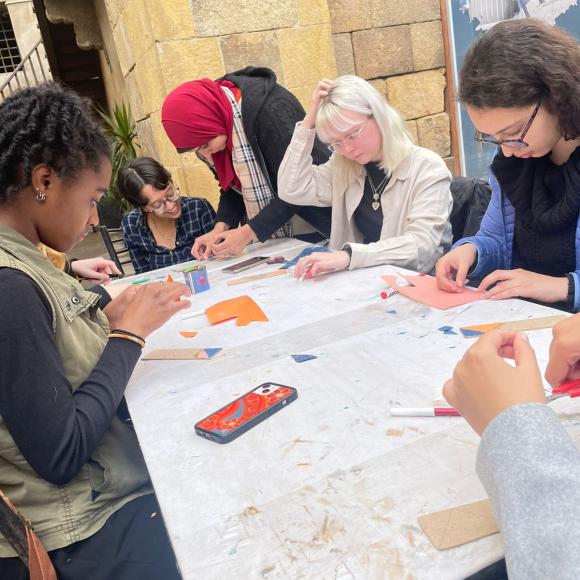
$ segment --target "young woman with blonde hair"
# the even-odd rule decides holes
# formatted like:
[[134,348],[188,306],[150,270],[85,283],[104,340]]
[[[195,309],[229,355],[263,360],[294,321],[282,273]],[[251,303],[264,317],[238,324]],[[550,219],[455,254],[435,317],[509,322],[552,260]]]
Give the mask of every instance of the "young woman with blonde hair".
[[[431,151],[413,144],[397,111],[393,109],[371,84],[359,77],[347,75],[334,80],[321,80],[313,94],[307,116],[297,126],[279,171],[278,180],[280,198],[293,204],[333,207],[330,243],[333,252],[315,253],[300,260],[294,274],[300,278],[307,269],[314,275],[326,272],[385,264],[390,264],[430,273],[438,259],[449,247],[452,235],[449,220],[452,203],[450,188],[451,175],[440,157]],[[328,162],[317,167],[313,163],[311,153],[316,133],[333,153]]]

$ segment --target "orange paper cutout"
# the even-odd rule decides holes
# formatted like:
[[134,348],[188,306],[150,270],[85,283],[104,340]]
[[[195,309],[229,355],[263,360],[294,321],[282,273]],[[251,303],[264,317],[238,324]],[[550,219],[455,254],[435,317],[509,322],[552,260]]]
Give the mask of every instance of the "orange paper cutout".
[[168,274],[166,283],[173,283],[174,281],[171,275],[169,275]]
[[438,288],[435,277],[425,275],[405,276],[400,275],[413,286],[399,286],[392,276],[383,276],[384,280],[401,294],[419,303],[432,307],[444,310],[486,298],[484,291],[466,289],[462,292],[454,293],[447,292]]
[[198,332],[190,331],[181,331],[180,334],[182,336],[185,338],[194,338],[196,335],[197,337]]
[[252,322],[261,321],[268,321],[267,316],[251,297],[246,295],[216,303],[205,310],[205,314],[212,325],[236,318],[236,326],[245,326]]
[[463,327],[463,329],[482,333],[486,333],[498,328],[501,323],[487,323],[489,324],[474,325]]

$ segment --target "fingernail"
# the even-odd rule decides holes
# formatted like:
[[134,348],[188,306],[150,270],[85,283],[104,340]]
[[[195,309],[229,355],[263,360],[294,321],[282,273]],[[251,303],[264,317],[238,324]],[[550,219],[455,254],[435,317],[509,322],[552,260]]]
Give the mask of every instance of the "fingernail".
[[523,340],[529,343],[529,338],[526,334],[522,333],[519,333],[518,336]]

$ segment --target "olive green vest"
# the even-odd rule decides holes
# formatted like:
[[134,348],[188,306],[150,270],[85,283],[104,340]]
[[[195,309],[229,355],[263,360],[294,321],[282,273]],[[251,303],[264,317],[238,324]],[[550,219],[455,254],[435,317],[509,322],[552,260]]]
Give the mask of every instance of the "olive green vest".
[[[100,444],[75,478],[65,485],[59,486],[47,482],[35,473],[19,450],[0,417],[0,487],[21,512],[32,524],[47,550],[61,548],[91,536],[101,528],[109,516],[132,499],[151,492],[147,471],[135,433],[115,415]],[[30,242],[10,228],[0,225],[0,266],[20,270],[33,279],[49,304],[52,312],[54,338],[62,359],[65,373],[73,392],[86,380],[97,363],[107,342],[108,320],[98,308],[98,295],[84,290],[76,280],[55,268],[45,256]],[[0,557],[11,557],[16,555],[4,537],[0,536]]]

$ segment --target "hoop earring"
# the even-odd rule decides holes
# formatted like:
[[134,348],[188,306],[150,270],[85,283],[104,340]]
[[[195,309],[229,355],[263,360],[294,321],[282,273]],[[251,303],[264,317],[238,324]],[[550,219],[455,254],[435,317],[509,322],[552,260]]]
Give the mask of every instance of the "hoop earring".
[[38,188],[34,188],[35,194],[35,199],[39,202],[43,202],[46,200],[46,196],[45,192],[44,192]]

